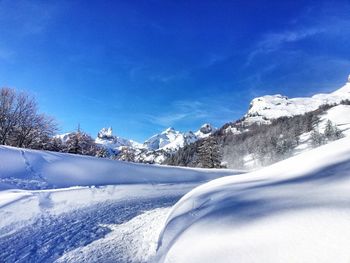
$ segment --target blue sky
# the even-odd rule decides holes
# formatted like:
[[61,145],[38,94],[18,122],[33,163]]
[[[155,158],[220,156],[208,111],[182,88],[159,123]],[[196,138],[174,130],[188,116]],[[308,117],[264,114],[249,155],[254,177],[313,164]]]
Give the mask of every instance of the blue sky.
[[95,136],[100,128],[111,125],[117,135],[141,141],[169,126],[183,131],[196,129],[207,121],[218,127],[227,122],[240,118],[246,111],[252,98],[263,95],[281,93],[288,96],[307,96],[319,92],[329,92],[344,83],[350,71],[350,3],[346,1],[271,1],[168,1],[164,0],[67,1],[34,1],[0,0],[0,86],[8,86],[31,93],[38,99],[40,110],[57,118],[62,132],[74,130],[78,124],[86,131]]

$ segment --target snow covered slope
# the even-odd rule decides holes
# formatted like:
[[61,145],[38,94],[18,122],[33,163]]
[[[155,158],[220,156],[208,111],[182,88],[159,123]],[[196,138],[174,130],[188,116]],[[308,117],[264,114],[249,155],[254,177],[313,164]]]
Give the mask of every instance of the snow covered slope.
[[289,99],[288,97],[280,95],[269,95],[253,99],[250,105],[249,110],[245,116],[243,120],[247,123],[252,123],[256,122],[263,123],[269,123],[269,120],[274,119],[285,116],[290,117],[295,115],[299,115],[303,114],[307,112],[314,111],[322,105],[329,104],[339,104],[343,100],[350,100],[350,78],[349,76],[347,83],[342,87],[334,92],[327,94],[318,94],[311,97],[299,98],[295,98]]
[[151,165],[144,165],[76,155],[21,149],[0,145],[0,262],[72,262],[133,262],[137,263],[146,262],[155,254],[158,236],[169,209],[180,197],[204,181],[234,173],[232,170],[215,170],[191,169]]
[[349,262],[350,256],[349,246],[350,232],[350,138],[344,138],[254,172],[246,174],[225,177],[210,182],[196,188],[183,197],[174,207],[169,216],[159,242],[159,262],[242,262],[246,263],[255,262],[345,262]]
[[323,131],[325,127],[328,120],[329,120],[339,128],[345,136],[349,136],[350,134],[350,105],[338,105],[334,107],[333,107],[326,111],[326,112],[323,116],[322,115],[320,120],[319,127],[320,131]]
[[134,183],[165,183],[186,182],[203,181],[234,173],[232,170],[212,170],[169,167],[163,166],[137,164],[92,157],[52,152],[21,149],[12,147],[0,146],[0,190],[6,188],[21,188],[32,189],[64,187],[74,186],[119,184]]

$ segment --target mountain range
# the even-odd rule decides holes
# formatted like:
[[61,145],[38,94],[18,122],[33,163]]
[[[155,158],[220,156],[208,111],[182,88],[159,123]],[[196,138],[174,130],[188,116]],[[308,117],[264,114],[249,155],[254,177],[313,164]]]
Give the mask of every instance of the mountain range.
[[[105,157],[127,161],[146,163],[156,163],[161,164],[168,158],[187,146],[203,140],[210,138],[215,134],[221,134],[236,135],[249,130],[252,125],[266,125],[270,124],[275,120],[285,117],[289,118],[302,115],[316,110],[325,105],[333,106],[350,100],[350,75],[345,85],[331,93],[323,94],[317,94],[311,97],[290,98],[280,94],[270,95],[254,98],[250,103],[247,113],[239,120],[232,122],[228,122],[218,129],[209,124],[204,124],[196,131],[180,132],[170,127],[159,133],[154,135],[142,143],[114,135],[111,127],[107,128],[102,128],[99,132],[95,140],[96,144],[105,150]],[[67,140],[68,133],[56,136],[63,141]]]
[[140,143],[113,135],[112,127],[106,128],[102,128],[98,134],[97,138],[95,139],[95,143],[107,150],[108,157],[113,157],[120,160],[149,163],[162,163],[166,158],[179,149],[196,141],[207,137],[214,133],[217,130],[211,124],[203,124],[198,131],[194,132],[190,131],[186,132],[180,132],[171,127],[170,127],[158,134],[154,135],[142,143]]

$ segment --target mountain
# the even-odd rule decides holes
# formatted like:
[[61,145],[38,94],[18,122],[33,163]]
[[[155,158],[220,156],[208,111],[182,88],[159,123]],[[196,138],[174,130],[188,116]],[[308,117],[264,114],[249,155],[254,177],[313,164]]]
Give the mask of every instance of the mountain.
[[289,99],[285,96],[279,95],[269,95],[253,99],[247,112],[242,119],[224,125],[210,136],[197,141],[180,149],[164,162],[169,165],[186,166],[207,168],[220,167],[226,167],[238,169],[255,169],[262,166],[266,166],[340,138],[350,135],[350,77],[344,86],[329,94],[318,94],[311,97]]
[[154,135],[141,144],[131,140],[126,139],[113,135],[112,128],[104,128],[99,132],[95,142],[100,146],[107,150],[109,156],[119,160],[146,163],[161,163],[172,154],[185,146],[190,144],[200,139],[205,138],[214,133],[216,130],[211,124],[203,124],[197,132],[188,131],[183,133],[174,129],[175,128],[170,127],[158,134]]
[[342,87],[331,93],[327,94],[318,94],[311,97],[299,98],[294,98],[290,99],[286,96],[280,95],[269,95],[256,98],[251,101],[248,112],[244,117],[244,122],[249,124],[254,123],[270,123],[270,120],[275,119],[282,117],[291,117],[297,115],[301,115],[315,110],[324,105],[338,104],[344,100],[350,100],[350,75],[346,84]]
[[157,150],[176,151],[181,148],[198,140],[199,139],[205,138],[214,133],[216,130],[212,125],[208,124],[203,124],[198,131],[194,132],[191,131],[183,133],[180,132],[171,127],[168,128],[159,134],[153,136],[144,142],[143,146],[150,150]]
[[171,150],[173,151],[189,143],[193,143],[196,139],[195,135],[191,132],[183,133],[180,132],[175,130],[174,128],[170,127],[164,131],[159,134],[157,134],[145,141],[143,145],[150,150],[158,150],[162,149],[167,150]]
[[[166,163],[172,165],[176,165],[212,168],[226,166],[233,168],[253,168],[260,165],[267,165],[282,158],[286,158],[287,154],[294,154],[315,145],[318,139],[318,144],[329,141],[321,136],[325,135],[321,133],[317,140],[317,131],[325,132],[325,126],[328,120],[322,120],[323,116],[328,114],[329,109],[340,104],[350,104],[350,75],[344,86],[329,94],[317,94],[311,97],[291,98],[279,94],[262,96],[253,99],[246,114],[239,120],[224,124],[219,130],[208,124],[202,125],[198,131],[180,132],[171,127],[153,136],[141,143],[113,135],[112,128],[102,128],[94,142],[105,150],[100,156],[126,161],[145,163]],[[336,125],[328,128],[337,131],[338,136],[343,131],[348,123],[347,119],[341,123],[330,118],[328,119]],[[345,105],[342,109],[336,108],[333,112],[342,111],[342,116],[348,116],[349,107]],[[64,142],[67,137],[67,133],[56,137]]]
[[194,133],[197,138],[198,139],[202,139],[207,137],[213,134],[216,130],[216,128],[215,128],[211,125],[207,123],[203,125],[202,125],[198,131]]
[[132,140],[127,139],[113,135],[113,131],[111,127],[107,128],[103,128],[99,131],[96,140],[95,138],[95,143],[100,146],[104,148],[109,150],[111,152],[118,153],[121,148],[121,147],[125,147],[142,148],[142,144],[136,142]]

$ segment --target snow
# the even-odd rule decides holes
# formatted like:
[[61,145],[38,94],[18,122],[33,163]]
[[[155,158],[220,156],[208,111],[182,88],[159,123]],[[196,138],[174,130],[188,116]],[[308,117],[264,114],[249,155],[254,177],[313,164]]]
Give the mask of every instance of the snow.
[[104,128],[98,133],[98,137],[94,140],[97,144],[108,150],[109,154],[112,156],[121,153],[120,159],[123,159],[123,151],[132,151],[134,155],[133,162],[163,163],[168,156],[181,148],[198,140],[209,136],[215,132],[216,128],[209,124],[204,124],[197,132],[193,133],[192,131],[184,132],[178,131],[171,127],[168,128],[162,132],[154,135],[145,141],[143,144],[139,143],[113,135],[112,128]]
[[56,138],[60,140],[61,140],[62,143],[66,143],[69,138],[69,135],[72,133],[66,133],[62,134],[59,134],[54,136],[54,138]]
[[206,138],[207,137],[214,133],[217,129],[210,124],[206,123],[207,124],[202,125],[198,131],[194,133],[198,139]]
[[177,131],[171,127],[168,128],[159,134],[153,136],[144,142],[144,147],[145,147],[151,150],[156,150],[175,151],[183,147],[200,139],[205,138],[214,133],[216,129],[212,125],[206,123],[206,124],[202,125],[199,130],[193,133],[192,131],[181,133],[183,132]]
[[350,82],[348,81],[344,86],[337,90],[332,93],[326,94],[317,94],[309,98],[308,97],[302,98],[294,98],[290,99],[287,97],[279,94],[275,95],[268,95],[261,97],[256,98],[252,100],[248,113],[245,116],[244,121],[249,124],[257,122],[260,123],[269,123],[269,120],[276,119],[280,117],[291,117],[297,115],[301,115],[307,112],[313,111],[317,109],[322,105],[329,104],[339,104],[343,100],[350,99]]
[[[150,262],[154,255],[156,254],[157,242],[160,232],[170,208],[158,208],[139,215],[127,222],[122,224],[114,224],[104,225],[112,231],[105,236],[105,238],[97,240],[84,247],[80,247],[67,253],[57,260],[56,262],[94,262]],[[122,244],[125,246],[119,246],[119,253],[115,253],[116,248],[114,244]]]
[[[316,128],[319,132],[324,133],[325,128],[328,121],[331,121],[333,125],[334,125],[340,130],[341,130],[344,136],[347,137],[350,135],[350,105],[337,105],[327,110],[319,116],[320,120]],[[294,155],[296,155],[309,150],[312,149],[311,141],[311,132],[308,132],[301,135],[299,139],[300,139],[299,144],[294,151]]]
[[220,170],[184,168],[165,166],[138,164],[85,156],[44,151],[39,151],[0,146],[0,156],[1,160],[0,167],[0,189],[12,188],[35,189],[52,188],[76,186],[104,185],[117,184],[144,183],[164,183],[197,182],[204,181],[230,174],[235,173],[235,171],[229,170]]
[[143,148],[142,144],[141,144],[137,142],[113,135],[113,131],[111,127],[107,128],[102,128],[99,132],[97,138],[95,139],[95,143],[103,147],[112,152],[114,151],[118,152],[120,149],[120,147],[126,146],[136,148],[136,149]]
[[[68,262],[118,262],[129,262],[132,254],[135,262],[140,262],[144,259],[154,255],[157,243],[157,239],[168,210],[180,197],[193,188],[196,184],[185,184],[164,184],[122,185],[95,187],[78,187],[62,189],[58,189],[23,191],[27,196],[2,206],[0,210],[0,262],[53,262],[61,258]],[[102,256],[107,260],[92,260]],[[19,190],[6,190],[7,194]],[[83,261],[83,253],[86,257]]]
[[172,209],[162,232],[159,243],[158,262],[297,262],[348,262],[350,257],[348,245],[350,238],[350,138],[348,137],[309,151],[254,172],[217,179],[196,188],[184,196]]
[[320,129],[323,131],[328,120],[329,120],[340,129],[343,133],[343,134],[347,136],[350,135],[350,105],[338,105],[326,111],[325,115],[321,116]]
[[130,163],[69,154],[21,149],[12,147],[0,146],[0,219],[0,262],[53,262],[60,258],[61,262],[101,261],[106,262],[144,262],[153,257],[156,251],[158,235],[162,228],[168,209],[183,195],[201,183],[219,177],[234,173],[236,171],[228,170],[194,169]]
[[[348,137],[311,150],[308,143],[311,134],[302,134],[297,151],[301,154],[262,169],[244,174],[231,170],[198,169],[136,164],[76,155],[21,149],[0,145],[0,262],[223,262],[349,262],[350,256],[348,245],[350,238],[350,136],[350,105],[337,105],[322,114],[319,129],[323,129],[327,121],[331,120]],[[350,77],[348,83],[340,89],[330,94],[319,94],[309,98],[289,99],[281,95],[267,96],[253,100],[252,106],[246,117],[246,121],[263,122],[282,116],[292,116],[313,110],[324,104],[337,103],[350,97]],[[113,135],[111,128],[102,129],[97,139],[98,143],[108,148],[133,147],[144,149],[174,151],[195,140],[207,137],[216,130],[206,123],[196,132],[181,133],[171,128],[153,137],[143,145]],[[245,156],[245,163],[253,162],[252,156]],[[146,158],[161,160],[164,156],[150,156]],[[66,134],[58,137],[65,141]]]
[[197,140],[196,136],[191,132],[186,133],[182,133],[178,131],[177,132],[174,128],[170,127],[161,133],[153,136],[144,142],[144,146],[149,149],[152,150],[166,150],[175,151],[184,146]]

